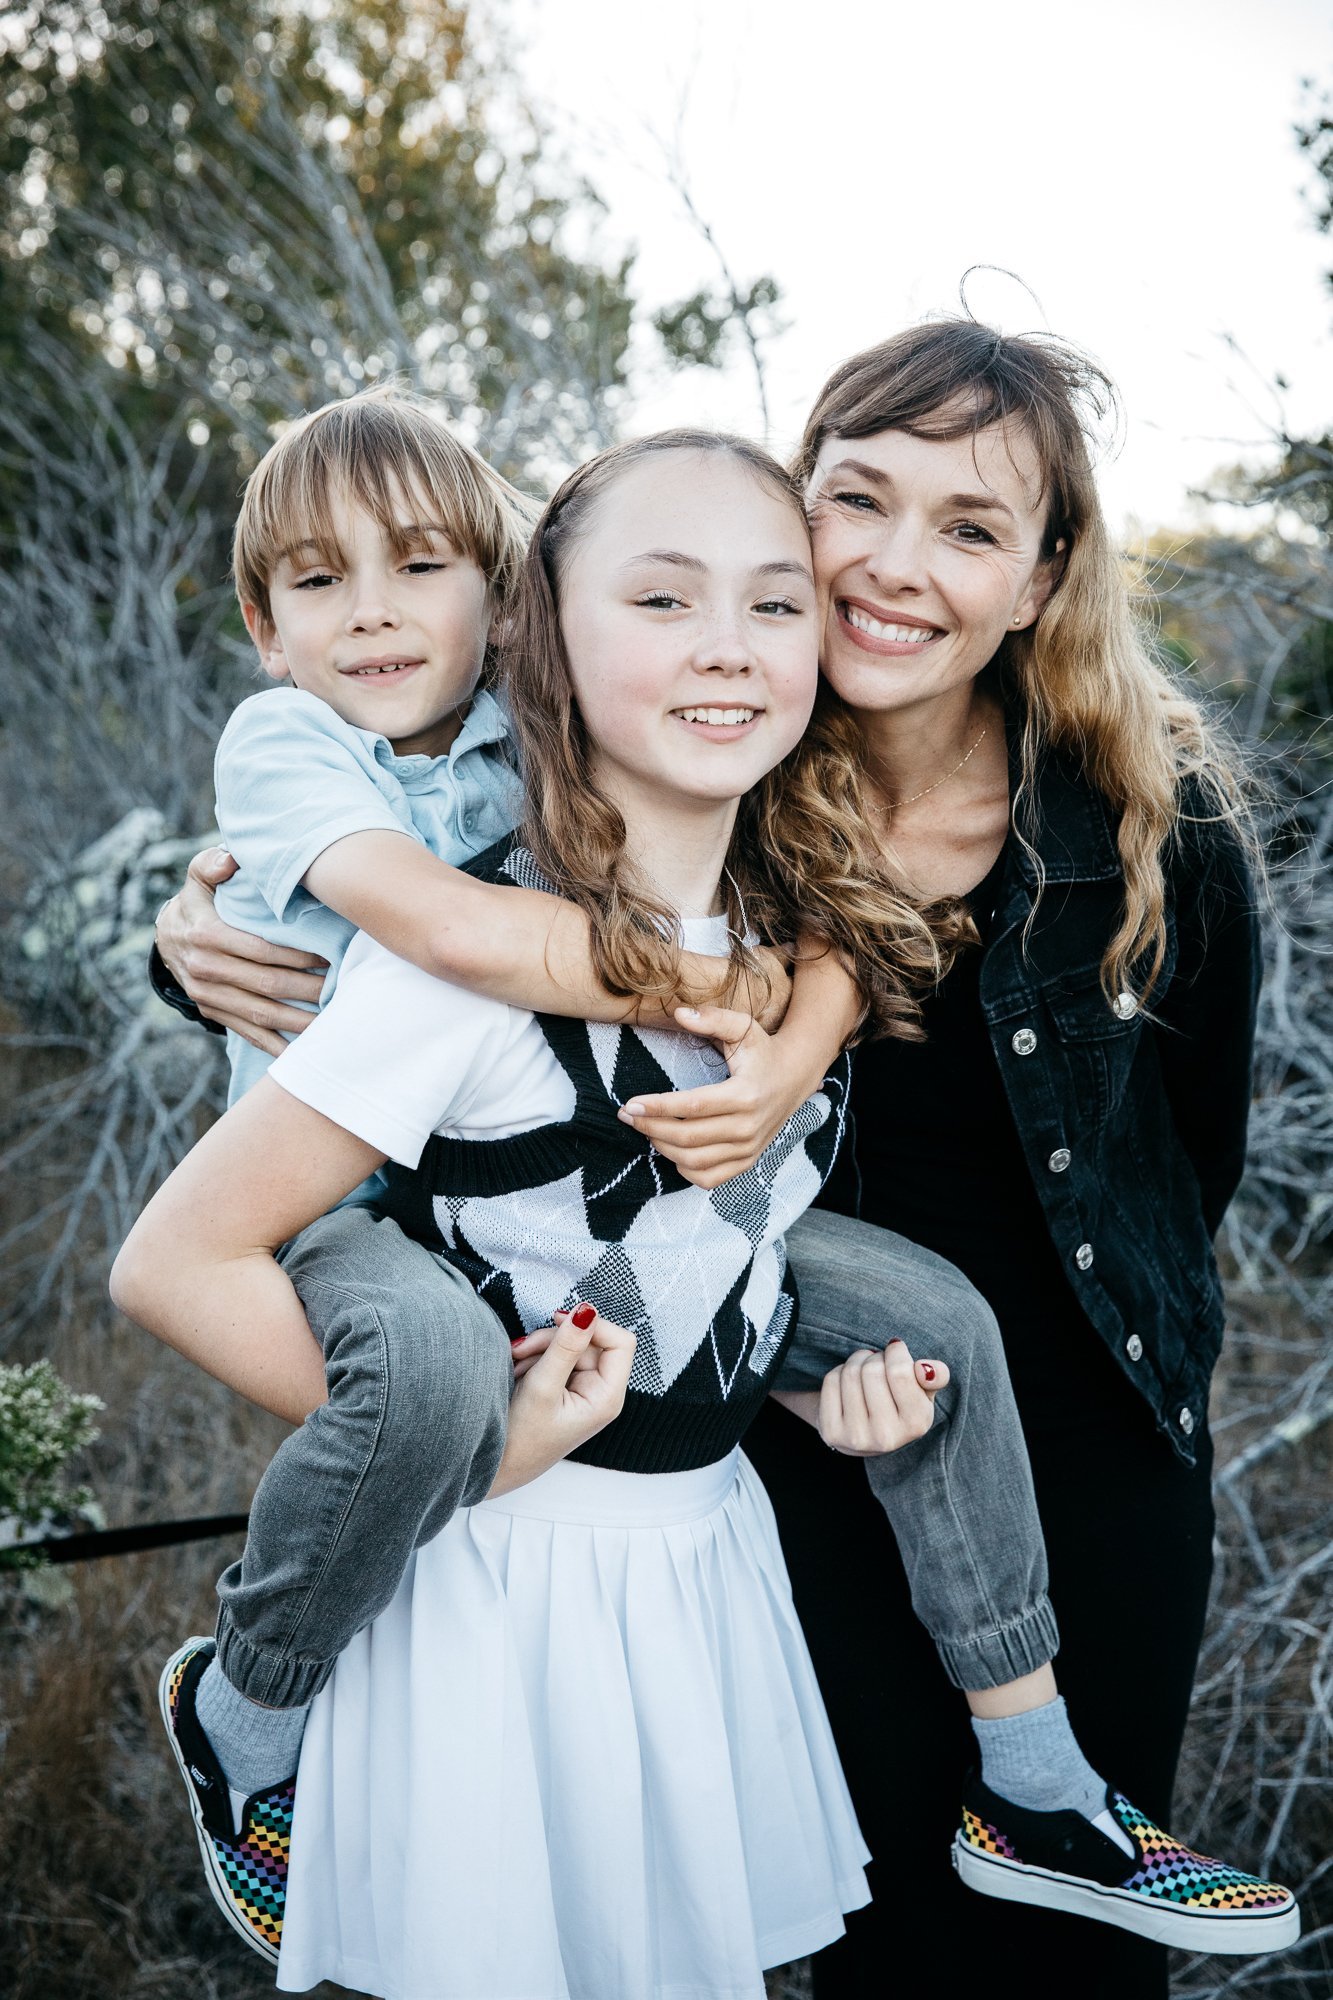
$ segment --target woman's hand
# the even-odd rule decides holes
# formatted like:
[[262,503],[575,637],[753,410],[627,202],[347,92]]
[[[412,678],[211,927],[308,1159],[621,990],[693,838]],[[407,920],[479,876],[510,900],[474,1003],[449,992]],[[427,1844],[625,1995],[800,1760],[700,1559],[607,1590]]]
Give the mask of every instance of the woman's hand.
[[595,1313],[590,1306],[581,1306],[572,1313],[557,1312],[555,1326],[541,1329],[512,1344],[518,1385],[511,1401],[505,1451],[488,1497],[497,1497],[533,1480],[609,1424],[622,1410],[636,1343],[633,1333]]
[[644,1136],[694,1184],[710,1190],[751,1167],[814,1088],[803,1050],[795,1052],[746,1013],[718,1007],[676,1009],[676,1018],[682,1028],[716,1042],[726,1057],[731,1074],[725,1081],[692,1089],[630,1099],[617,1115]]
[[237,863],[225,849],[212,848],[193,857],[183,889],[164,906],[157,919],[155,939],[159,953],[180,986],[202,1013],[273,1056],[285,1047],[284,1036],[302,1032],[313,1016],[306,1008],[288,1003],[302,1001],[317,1007],[327,963],[315,955],[277,946],[226,925],[215,915],[215,888],[236,872]]
[[773,1398],[818,1429],[826,1445],[846,1455],[867,1457],[885,1455],[923,1437],[932,1427],[934,1398],[950,1381],[950,1370],[942,1360],[914,1360],[902,1340],[896,1338],[881,1352],[859,1349],[827,1374],[818,1392],[773,1390]]

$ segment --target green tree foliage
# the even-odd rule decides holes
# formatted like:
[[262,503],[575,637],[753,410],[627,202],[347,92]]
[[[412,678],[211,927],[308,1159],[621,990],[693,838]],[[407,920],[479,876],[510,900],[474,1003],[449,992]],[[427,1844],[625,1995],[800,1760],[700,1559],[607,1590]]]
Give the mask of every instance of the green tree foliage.
[[628,259],[605,261],[592,246],[602,210],[590,186],[547,162],[546,138],[507,75],[500,52],[477,45],[465,6],[450,0],[331,0],[301,8],[257,0],[35,0],[10,27],[0,148],[0,359],[17,372],[30,365],[35,327],[75,366],[97,356],[123,378],[117,401],[136,433],[193,400],[196,440],[215,422],[262,445],[272,421],[399,370],[442,401],[514,472],[531,476],[606,439],[623,376],[631,313]]

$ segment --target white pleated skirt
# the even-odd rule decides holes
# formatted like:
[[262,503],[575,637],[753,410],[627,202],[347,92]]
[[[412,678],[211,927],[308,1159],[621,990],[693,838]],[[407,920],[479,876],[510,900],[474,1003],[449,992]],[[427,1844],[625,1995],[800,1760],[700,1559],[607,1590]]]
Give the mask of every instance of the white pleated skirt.
[[415,1557],[391,1606],[348,1647],[311,1710],[299,1767],[279,1989],[298,1993],[326,1978],[381,2000],[763,2000],[762,1970],[816,1950],[843,1932],[843,1913],[867,1902],[863,1845],[795,1610],[767,1495],[740,1453],[685,1474],[631,1475],[565,1461],[517,1493],[464,1510]]

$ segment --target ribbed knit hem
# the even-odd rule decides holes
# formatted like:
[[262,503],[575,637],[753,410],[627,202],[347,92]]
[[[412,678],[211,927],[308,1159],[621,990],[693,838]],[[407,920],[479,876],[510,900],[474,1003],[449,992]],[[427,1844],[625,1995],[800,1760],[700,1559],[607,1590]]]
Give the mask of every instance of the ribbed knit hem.
[[326,1683],[336,1664],[336,1656],[323,1661],[313,1661],[258,1649],[238,1632],[225,1608],[219,1614],[216,1630],[217,1662],[228,1683],[249,1700],[277,1710],[307,1705]]
[[742,1394],[739,1390],[724,1404],[689,1404],[630,1389],[623,1410],[611,1425],[569,1455],[574,1460],[618,1471],[651,1474],[693,1470],[724,1458],[739,1444],[766,1397],[768,1377],[760,1381],[751,1376]]
[[1054,1611],[1045,1593],[1030,1608],[1001,1627],[960,1639],[946,1640],[935,1634],[937,1650],[948,1677],[958,1689],[977,1691],[1000,1686],[1049,1664],[1059,1649],[1059,1633]]

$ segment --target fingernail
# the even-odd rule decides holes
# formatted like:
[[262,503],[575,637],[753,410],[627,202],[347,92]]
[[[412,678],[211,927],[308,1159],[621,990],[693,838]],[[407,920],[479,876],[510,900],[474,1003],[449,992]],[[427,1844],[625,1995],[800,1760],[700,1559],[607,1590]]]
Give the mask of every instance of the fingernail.
[[896,1344],[903,1344],[901,1337],[895,1336],[888,1343],[889,1347]]
[[212,851],[212,860],[215,865],[220,865],[231,858],[229,849],[220,845]]
[[596,1307],[584,1302],[572,1314],[573,1323],[581,1330],[585,1330],[589,1327],[596,1316]]
[[920,1363],[922,1375],[929,1381],[934,1381],[936,1374],[936,1370],[930,1363],[926,1362]]
[[682,1006],[677,1011],[678,1015],[694,1019],[700,1018],[700,1010],[692,1006]]
[[645,1112],[645,1106],[642,1100],[632,1099],[621,1108],[620,1116],[626,1120],[643,1116]]
[[528,1336],[525,1334],[520,1335],[510,1335],[511,1347],[515,1347],[523,1343]]

